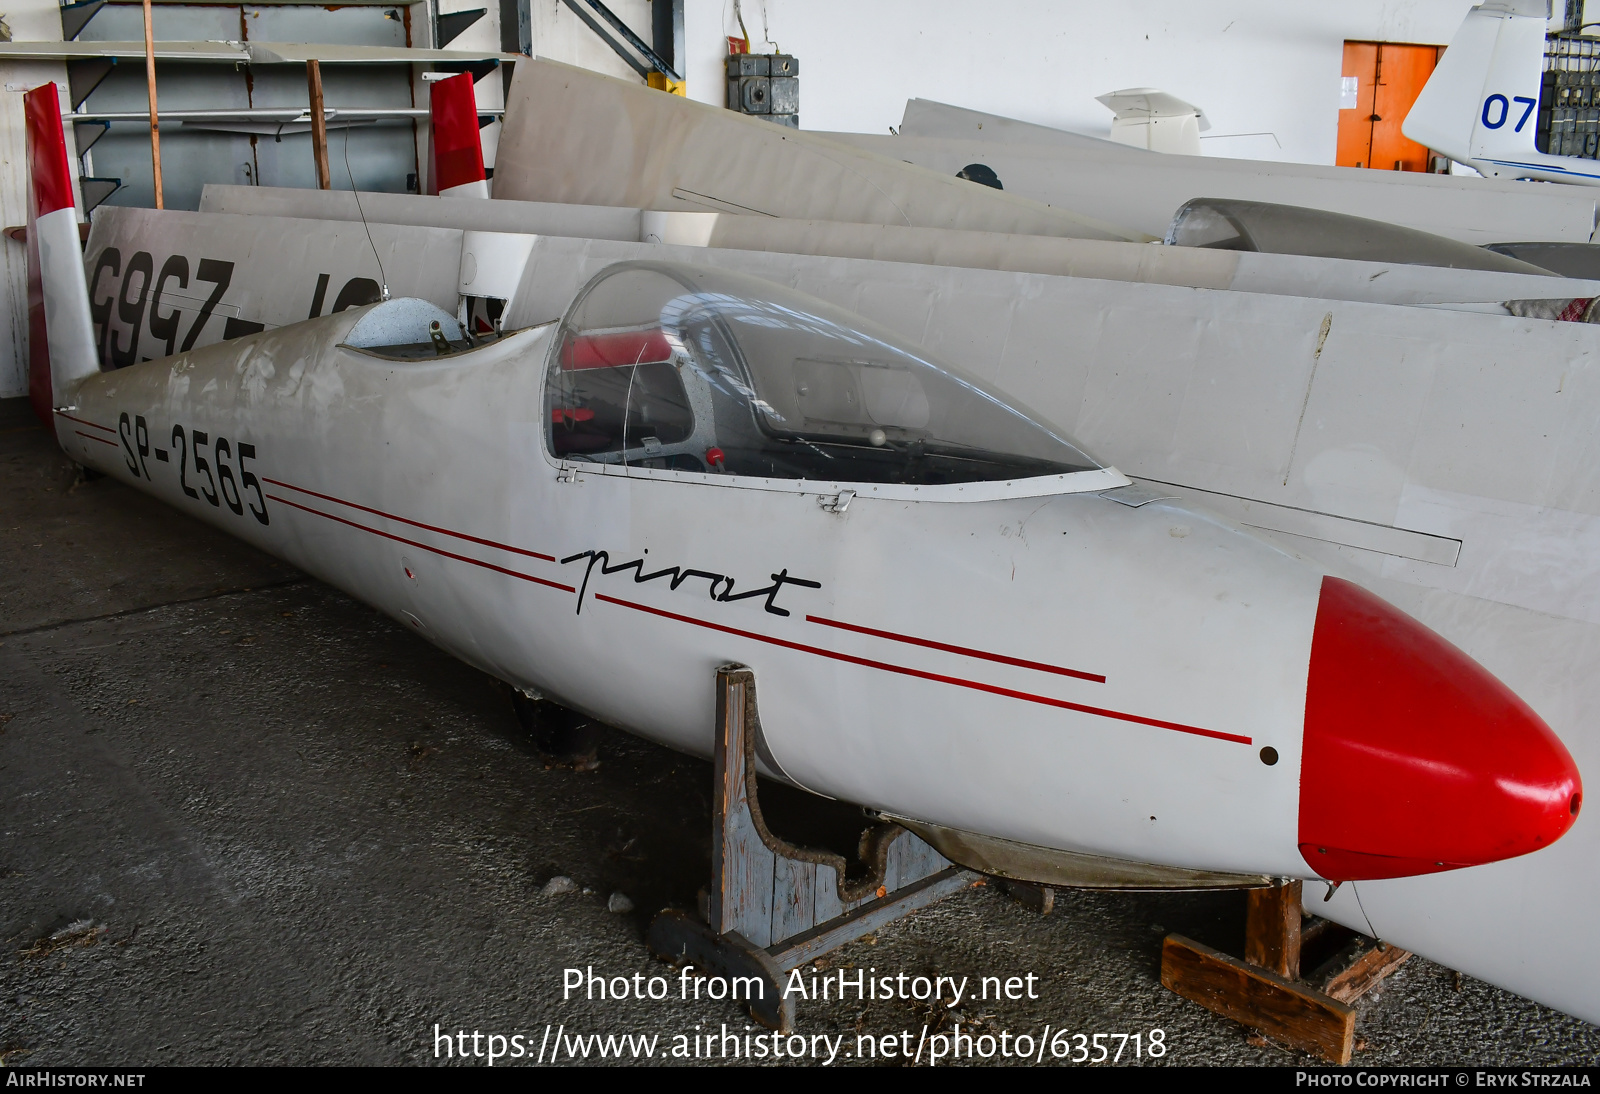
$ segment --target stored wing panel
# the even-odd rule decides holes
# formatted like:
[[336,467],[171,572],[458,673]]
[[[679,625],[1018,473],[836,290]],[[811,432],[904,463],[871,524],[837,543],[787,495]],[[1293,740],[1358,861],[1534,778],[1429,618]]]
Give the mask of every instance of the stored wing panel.
[[970,164],[981,163],[993,169],[1007,192],[1162,236],[1178,207],[1198,197],[1233,198],[1290,204],[1390,222],[1477,245],[1505,241],[1589,242],[1596,225],[1596,198],[1576,189],[1532,186],[1508,181],[1204,157],[1173,156],[1133,151],[1143,159],[1092,148],[990,143],[986,141],[861,134],[829,134],[829,139],[884,156],[894,156],[952,176]]
[[661,213],[622,208],[504,200],[464,202],[422,196],[367,192],[357,201],[349,192],[207,184],[200,205],[201,211],[336,220],[369,220],[480,231],[567,236],[977,268],[1387,303],[1485,306],[1500,312],[1500,301],[1600,296],[1600,282],[1520,274],[1308,258],[1299,256],[1146,245],[1059,237],[706,213]]
[[99,351],[104,364],[113,368],[376,301],[386,283],[392,296],[418,296],[455,312],[461,232],[448,229],[370,224],[371,242],[363,225],[110,207],[97,212],[84,253]]
[[873,153],[857,151],[799,131],[554,62],[539,60],[518,64],[497,155],[496,198],[668,210],[741,212],[755,215],[884,224],[920,225],[1100,239],[1139,240],[1152,233],[1129,230],[1070,210],[1050,208]]
[[364,217],[374,223],[528,234],[550,234],[633,241],[640,239],[640,215],[638,210],[605,206],[587,206],[505,200],[465,201],[426,196],[363,191],[358,198],[349,191],[206,184],[200,203],[200,212],[340,221],[359,221]]

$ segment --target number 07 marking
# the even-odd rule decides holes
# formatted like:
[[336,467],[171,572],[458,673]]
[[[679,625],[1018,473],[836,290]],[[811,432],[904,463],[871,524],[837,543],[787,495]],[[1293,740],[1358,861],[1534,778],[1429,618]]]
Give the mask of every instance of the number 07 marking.
[[[1520,133],[1537,105],[1537,99],[1518,95],[1509,101],[1506,96],[1496,93],[1487,97],[1484,102],[1481,119],[1484,126],[1489,129],[1497,130],[1505,125],[1510,113],[1510,103],[1514,102],[1523,106],[1523,110],[1514,127],[1514,132]],[[1491,110],[1498,105],[1498,116],[1491,118]]]
[[1537,105],[1537,99],[1521,96],[1513,97],[1513,102],[1524,105],[1524,109],[1514,128],[1514,132],[1520,133]]

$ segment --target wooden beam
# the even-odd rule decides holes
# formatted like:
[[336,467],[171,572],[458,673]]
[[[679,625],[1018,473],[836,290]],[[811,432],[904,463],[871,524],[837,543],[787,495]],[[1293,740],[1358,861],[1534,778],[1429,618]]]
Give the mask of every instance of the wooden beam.
[[783,970],[764,949],[755,946],[737,932],[720,934],[708,925],[681,911],[665,910],[655,918],[648,929],[647,945],[654,954],[682,968],[692,968],[695,975],[722,978],[732,988],[737,984],[737,1001],[747,1005],[752,1016],[768,1027],[785,1034],[792,1032],[795,1024],[795,999],[784,995],[786,978]]
[[331,190],[325,108],[319,60],[311,59],[306,62],[312,131],[312,140],[319,190]]
[[977,879],[972,873],[955,866],[951,866],[860,906],[771,947],[767,951],[779,968],[787,972],[947,896],[972,886]]
[[1220,1015],[1257,1030],[1272,1039],[1342,1066],[1350,1062],[1354,1045],[1355,1009],[1337,999],[1174,933],[1164,939],[1160,982],[1168,989]]
[[1302,882],[1294,879],[1268,887],[1247,890],[1245,960],[1289,980],[1299,979],[1301,962]]
[[761,841],[749,809],[747,764],[754,761],[746,754],[746,712],[754,675],[746,670],[723,669],[717,673],[716,732],[714,751],[713,846],[709,923],[716,934],[738,932],[753,945],[764,948],[771,943],[774,857]]
[[646,943],[657,956],[702,975],[735,978],[758,989],[739,998],[760,1022],[786,1033],[794,1027],[795,999],[784,997],[785,974],[941,898],[977,883],[975,874],[952,865],[910,831],[880,821],[860,836],[861,857],[869,862],[866,875],[843,884],[847,861],[835,853],[793,845],[765,826],[754,768],[761,735],[754,673],[743,665],[724,665],[716,673],[716,720],[713,753],[712,885],[702,892],[702,919],[669,909],[653,919]]
[[1385,945],[1381,948],[1375,945],[1363,953],[1347,967],[1330,978],[1324,988],[1325,994],[1342,1002],[1352,1003],[1397,969],[1412,955],[1408,952],[1392,945]]
[[147,84],[155,208],[164,209],[163,184],[158,122],[156,78],[153,37],[151,0],[143,0],[143,21],[147,78]]

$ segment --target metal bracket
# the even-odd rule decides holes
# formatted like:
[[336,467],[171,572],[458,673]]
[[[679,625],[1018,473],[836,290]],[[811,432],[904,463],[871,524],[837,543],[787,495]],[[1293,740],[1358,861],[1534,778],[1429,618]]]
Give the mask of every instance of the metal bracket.
[[83,199],[86,213],[92,212],[118,189],[122,186],[121,178],[103,178],[83,176],[80,179],[80,189]]
[[72,110],[76,111],[109,74],[117,63],[116,58],[96,57],[67,62],[67,72]]
[[683,78],[600,0],[587,0],[590,7],[608,22],[625,41],[644,59],[643,64],[607,32],[577,0],[564,0],[566,5],[627,64],[637,72],[642,79],[648,79],[650,72],[655,71],[671,80],[681,82]]
[[839,514],[845,513],[856,496],[856,492],[852,490],[842,490],[838,494],[830,496],[822,496],[818,498],[819,506],[828,512]]
[[557,481],[563,483],[574,483],[577,481],[576,476],[576,470],[570,467],[558,467],[556,478]]
[[[489,73],[502,65],[498,57],[485,60],[466,62],[440,62],[433,65],[434,70],[441,73],[456,74],[463,72],[471,73],[475,84],[480,81]],[[508,61],[507,72],[510,66]]]
[[487,8],[480,8],[450,13],[439,13],[436,18],[435,48],[442,49],[447,48],[449,43],[487,14]]
[[108,132],[111,125],[110,121],[79,121],[72,119],[74,136],[77,152],[80,158],[86,154],[98,140]]
[[83,28],[105,5],[108,0],[82,0],[82,2],[61,5],[60,13],[63,41],[74,41]]

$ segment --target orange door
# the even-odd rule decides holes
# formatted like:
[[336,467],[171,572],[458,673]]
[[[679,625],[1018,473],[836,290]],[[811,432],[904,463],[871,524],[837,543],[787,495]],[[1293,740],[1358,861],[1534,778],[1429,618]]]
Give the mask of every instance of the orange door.
[[[1365,168],[1371,164],[1372,127],[1375,123],[1369,120],[1374,111],[1378,43],[1346,42],[1344,48],[1341,100],[1339,115],[1336,165]],[[1352,82],[1355,86],[1354,104],[1349,93]]]
[[1368,167],[1389,170],[1428,171],[1429,149],[1404,137],[1400,126],[1434,69],[1440,50],[1437,46],[1346,41],[1342,71],[1346,89],[1355,81],[1355,106],[1349,106],[1347,97],[1340,107],[1336,163],[1341,166]]

